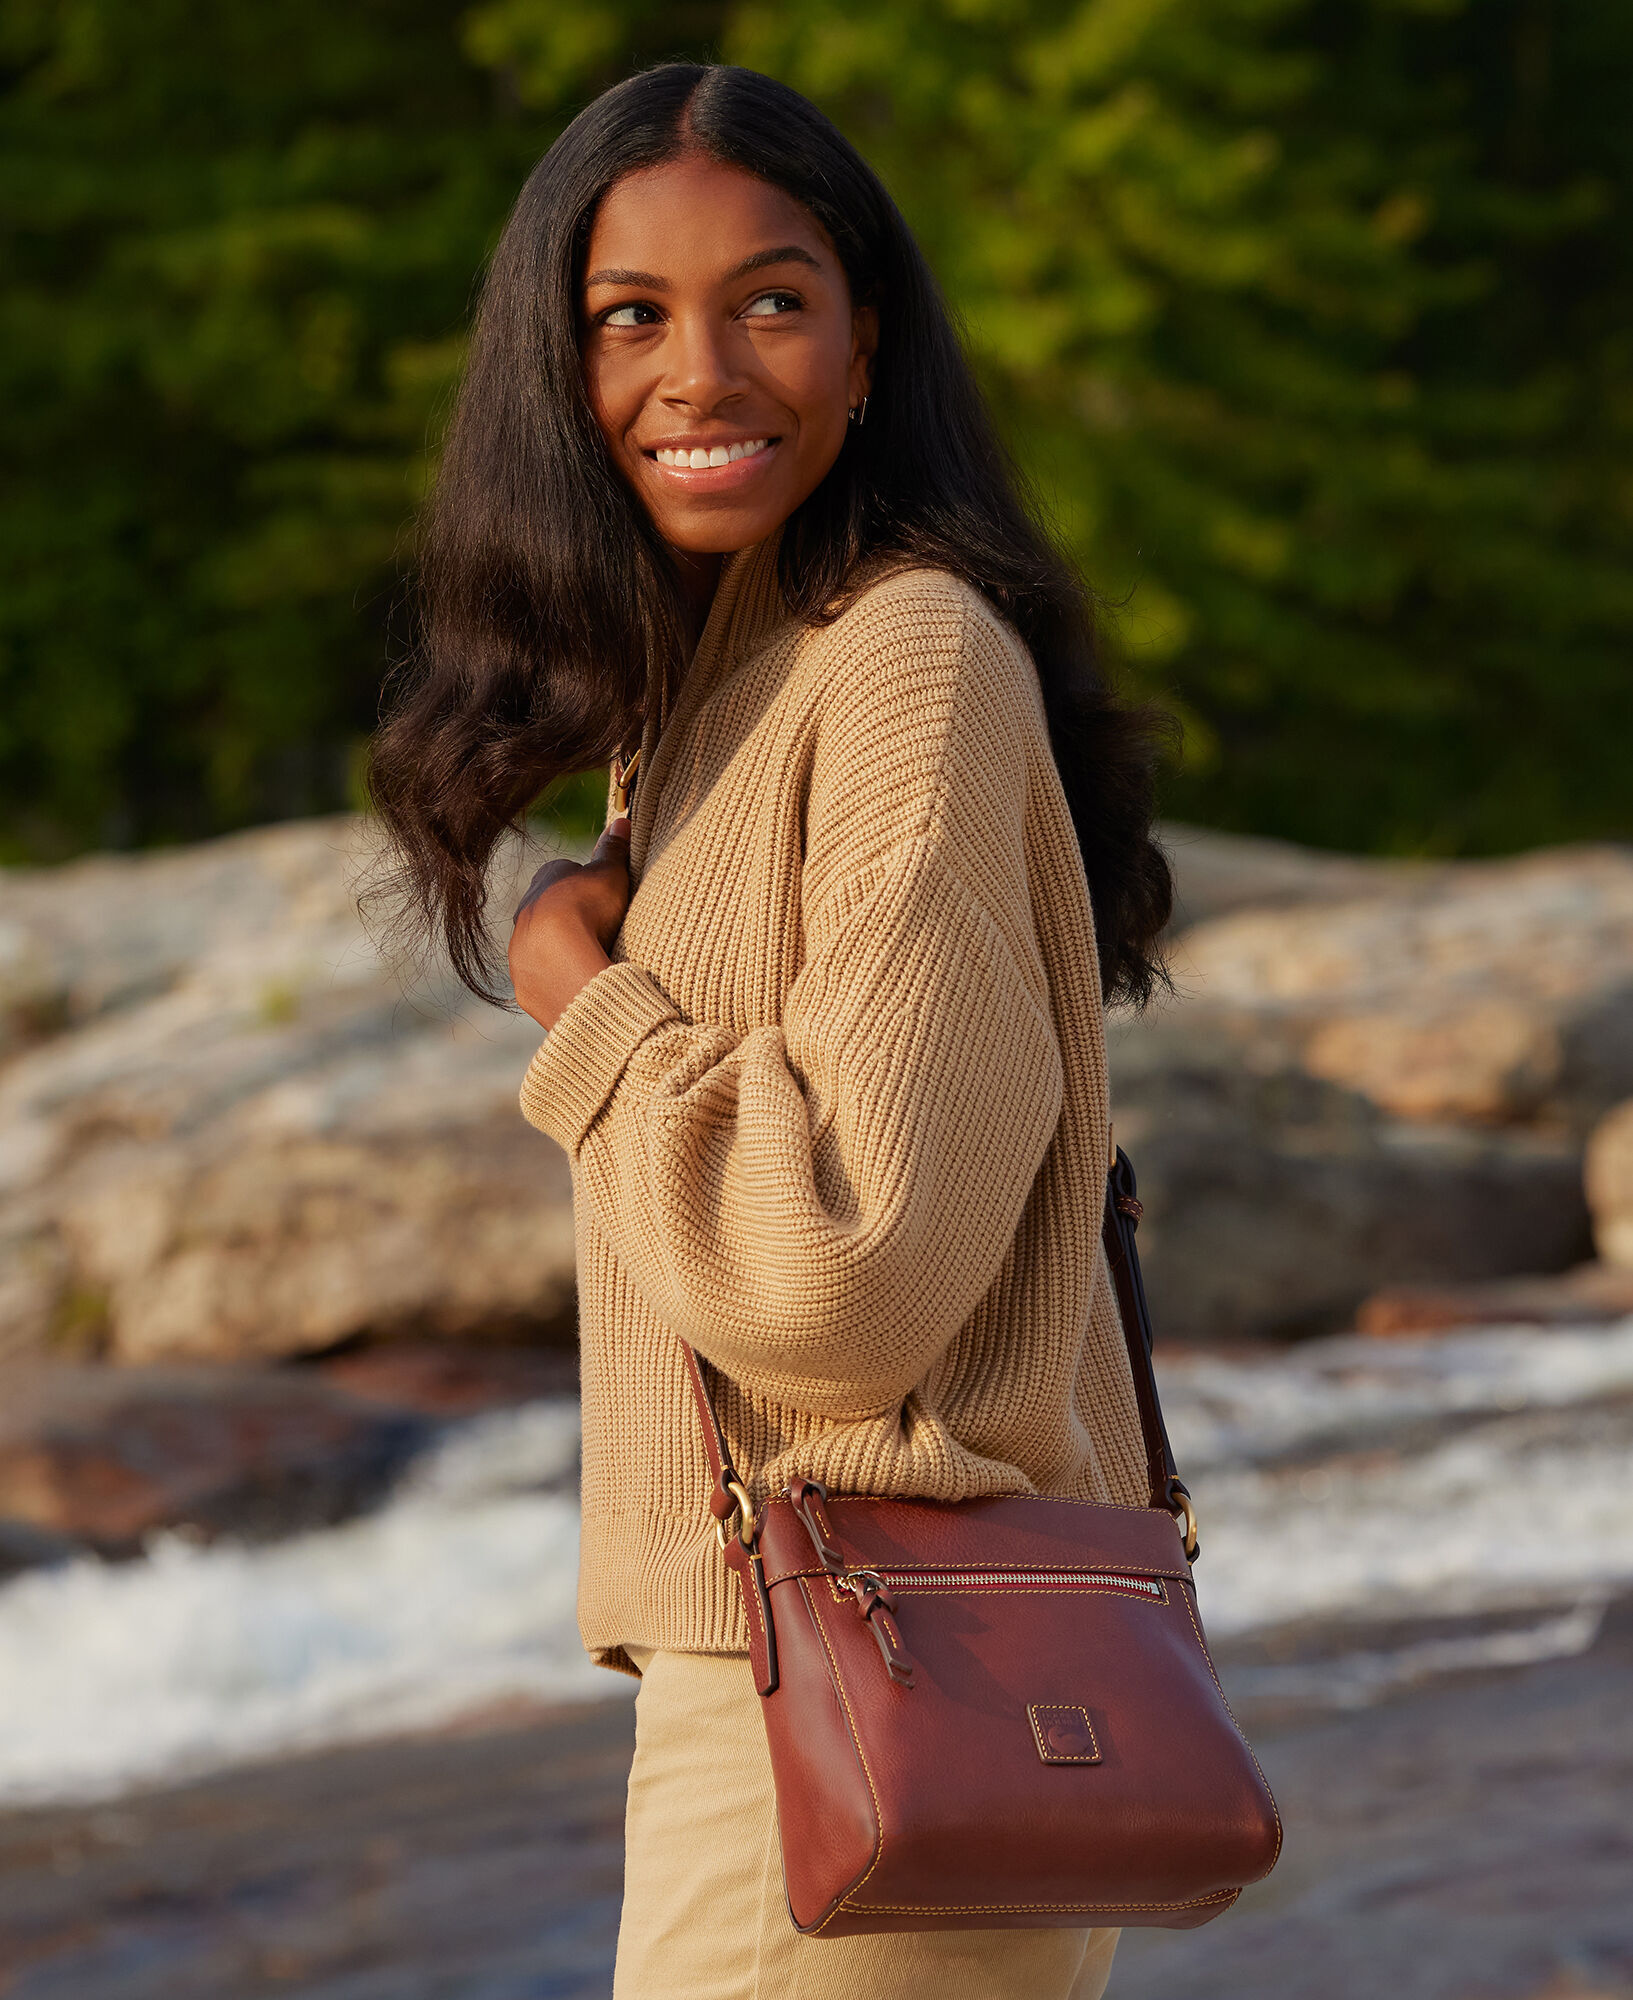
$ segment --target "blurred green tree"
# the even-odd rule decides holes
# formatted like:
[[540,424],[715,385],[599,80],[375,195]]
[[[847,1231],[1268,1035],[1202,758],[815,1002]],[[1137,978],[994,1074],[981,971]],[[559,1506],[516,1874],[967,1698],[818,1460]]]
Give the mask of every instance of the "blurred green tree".
[[974,349],[1020,454],[1117,617],[1130,661],[1185,714],[1190,749],[1170,806],[1197,820],[1346,847],[1467,852],[1633,829],[1633,573],[1633,345],[1628,337],[1633,14],[1581,0],[835,0],[798,7],[750,0],[734,16],[731,53],[802,87],[830,108],[892,183],[967,321]]
[[423,474],[427,426],[456,371],[471,280],[507,203],[549,131],[517,110],[503,77],[463,58],[456,10],[427,0],[289,1],[238,9],[195,0],[5,0],[0,10],[0,215],[6,271],[0,337],[6,415],[0,525],[0,826],[12,854],[186,836],[334,804],[346,795],[348,751],[373,716],[397,549]]
[[1628,332],[1633,17],[1590,0],[743,0],[661,7],[650,0],[491,0],[466,10],[425,0],[277,1],[243,12],[185,0],[0,0],[0,227],[5,244],[0,530],[0,834],[13,854],[179,836],[338,802],[349,749],[372,720],[405,519],[424,478],[429,431],[453,377],[473,275],[528,164],[578,102],[637,62],[713,49],[784,76],[828,107],[887,176],[944,278],[1020,457],[1113,610],[1133,672],[1186,715],[1190,749],[1171,802],[1194,818],[1346,846],[1469,852],[1630,829],[1633,345]]

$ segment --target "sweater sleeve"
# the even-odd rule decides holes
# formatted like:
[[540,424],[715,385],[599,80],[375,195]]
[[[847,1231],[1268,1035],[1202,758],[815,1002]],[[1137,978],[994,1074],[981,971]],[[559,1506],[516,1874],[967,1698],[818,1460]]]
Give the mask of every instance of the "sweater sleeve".
[[[923,1377],[996,1279],[1061,1113],[1063,1070],[1027,898],[1023,841],[1028,711],[1024,690],[992,689],[990,645],[972,648],[962,615],[955,627],[894,640],[859,662],[827,723],[813,773],[806,863],[805,958],[787,993],[781,1023],[743,1031],[687,1021],[650,973],[627,961],[604,968],[575,995],[528,1070],[523,1110],[570,1152],[577,1180],[638,1288],[663,1319],[745,1389],[822,1416],[853,1418],[891,1410]],[[985,791],[999,806],[978,827],[967,808]]]

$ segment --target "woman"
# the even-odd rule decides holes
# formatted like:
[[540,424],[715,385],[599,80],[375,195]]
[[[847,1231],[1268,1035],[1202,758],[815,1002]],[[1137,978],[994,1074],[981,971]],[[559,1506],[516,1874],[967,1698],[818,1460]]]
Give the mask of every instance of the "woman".
[[550,780],[639,747],[632,816],[614,816],[589,862],[542,868],[516,916],[508,962],[517,1002],[548,1031],[521,1091],[526,1114],[574,1164],[585,1434],[580,1629],[596,1660],[640,1675],[617,2000],[855,2000],[866,1995],[1092,2000],[1103,1988],[1116,1932],[1066,1929],[799,1938],[784,1910],[769,1767],[740,1605],[711,1528],[708,1470],[679,1342],[704,1358],[731,1450],[758,1500],[800,1471],[841,1491],[957,1498],[1027,1490],[1139,1506],[1146,1499],[1139,1422],[1098,1234],[1109,1135],[1101,998],[1147,996],[1170,878],[1150,835],[1151,726],[1113,703],[1096,668],[1086,597],[1026,512],[921,254],[877,178],[824,118],[794,92],[742,69],[668,64],[612,89],[576,118],[529,179],[494,258],[427,528],[419,670],[377,743],[373,789],[413,899],[475,991],[497,991],[482,915],[493,849]]

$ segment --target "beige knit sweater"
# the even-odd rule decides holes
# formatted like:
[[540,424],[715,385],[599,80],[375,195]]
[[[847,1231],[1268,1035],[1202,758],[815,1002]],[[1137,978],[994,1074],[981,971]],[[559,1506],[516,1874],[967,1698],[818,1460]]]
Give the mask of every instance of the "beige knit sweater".
[[1099,1235],[1108,1141],[1107,1081],[1095,945],[1086,882],[1029,654],[978,593],[937,570],[886,574],[825,630],[790,619],[775,578],[776,536],[728,560],[706,628],[674,703],[650,702],[630,837],[634,892],[607,966],[574,996],[529,1067],[521,1094],[526,1117],[566,1148],[574,1171],[585,1437],[579,1627],[601,1663],[625,1668],[624,1643],[712,1652],[746,1649],[742,1609],[712,1532],[707,1464],[677,1339],[687,1339],[720,1374],[719,1407],[732,1452],[758,1498],[801,1470],[840,1491],[942,1497],[1034,1490],[1135,1506],[1146,1500],[1139,1420]]

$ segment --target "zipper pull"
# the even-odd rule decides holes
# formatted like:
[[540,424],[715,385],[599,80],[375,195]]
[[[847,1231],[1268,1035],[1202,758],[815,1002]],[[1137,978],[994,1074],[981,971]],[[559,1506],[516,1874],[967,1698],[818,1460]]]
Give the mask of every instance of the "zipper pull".
[[890,1680],[909,1689],[914,1685],[915,1665],[902,1643],[900,1631],[895,1619],[896,1600],[877,1572],[866,1569],[851,1569],[841,1579],[850,1589],[863,1620],[878,1645]]

